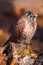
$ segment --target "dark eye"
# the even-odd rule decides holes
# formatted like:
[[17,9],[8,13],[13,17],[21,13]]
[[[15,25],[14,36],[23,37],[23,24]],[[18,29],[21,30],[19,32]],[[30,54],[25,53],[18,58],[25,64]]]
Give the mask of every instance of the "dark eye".
[[31,19],[33,16],[30,16]]
[[28,10],[25,14],[26,16],[30,16],[32,13],[29,11]]

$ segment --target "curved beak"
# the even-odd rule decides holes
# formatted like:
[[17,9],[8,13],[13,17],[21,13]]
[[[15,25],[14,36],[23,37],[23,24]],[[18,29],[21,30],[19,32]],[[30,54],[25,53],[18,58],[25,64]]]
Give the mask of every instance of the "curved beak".
[[38,17],[38,15],[35,15],[35,17]]
[[39,15],[35,15],[33,18],[35,22],[36,20],[36,19],[38,16]]

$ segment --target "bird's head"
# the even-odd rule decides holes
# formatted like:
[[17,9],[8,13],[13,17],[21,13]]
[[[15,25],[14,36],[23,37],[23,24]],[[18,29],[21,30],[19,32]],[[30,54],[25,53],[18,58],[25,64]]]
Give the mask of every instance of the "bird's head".
[[30,11],[27,11],[25,14],[26,17],[30,18],[35,21],[37,20],[35,19],[39,16]]

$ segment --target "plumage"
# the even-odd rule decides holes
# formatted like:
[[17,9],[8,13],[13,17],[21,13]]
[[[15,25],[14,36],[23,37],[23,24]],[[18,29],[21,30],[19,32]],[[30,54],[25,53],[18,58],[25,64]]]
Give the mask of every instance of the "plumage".
[[32,13],[29,11],[25,13],[18,21],[13,34],[11,38],[11,39],[15,40],[15,38],[17,42],[24,43],[28,43],[32,38],[36,30],[37,26],[36,18],[37,16]]
[[7,43],[10,42],[14,42],[25,43],[29,43],[33,36],[34,36],[37,26],[37,22],[36,21],[37,15],[36,15],[33,13],[29,11],[25,13],[18,21],[16,25],[12,34],[7,42]]

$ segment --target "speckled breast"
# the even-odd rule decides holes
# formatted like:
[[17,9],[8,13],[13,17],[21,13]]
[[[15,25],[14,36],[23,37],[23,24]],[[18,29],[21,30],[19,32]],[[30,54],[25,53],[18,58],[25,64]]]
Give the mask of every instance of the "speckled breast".
[[[15,30],[18,35],[19,33],[20,37],[19,41],[22,43],[28,43],[30,41],[34,34],[37,26],[36,20],[35,23],[33,19],[32,21],[32,19],[25,16],[22,16],[20,20],[18,22]],[[21,34],[21,35],[20,36],[20,34]]]

